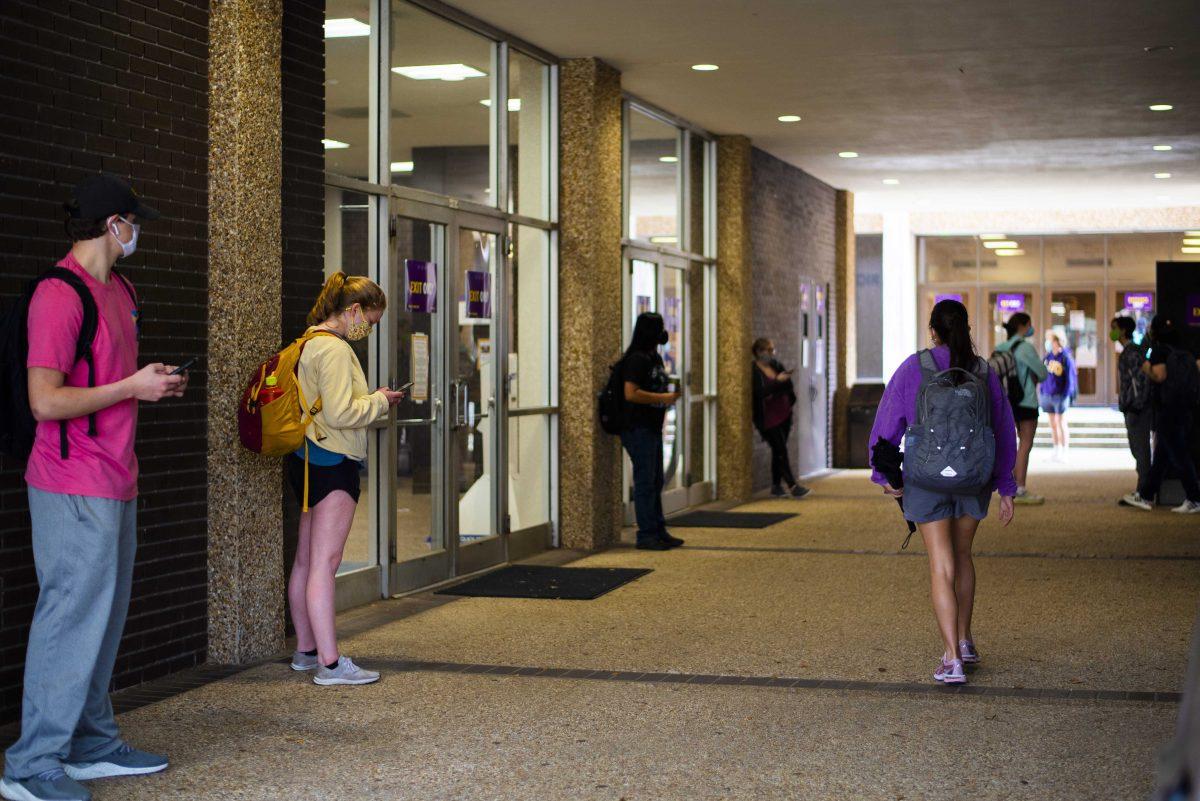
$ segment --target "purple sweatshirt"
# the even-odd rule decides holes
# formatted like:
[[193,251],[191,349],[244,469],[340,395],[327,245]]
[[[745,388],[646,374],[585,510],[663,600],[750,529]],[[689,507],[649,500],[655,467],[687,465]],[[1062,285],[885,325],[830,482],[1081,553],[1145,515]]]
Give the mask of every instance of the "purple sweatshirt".
[[[879,406],[868,444],[871,448],[881,437],[899,447],[908,424],[915,421],[917,398],[922,378],[918,354],[912,354],[896,371],[887,385]],[[1014,496],[1017,488],[1012,472],[1015,464],[1017,448],[1014,420],[1007,396],[994,371],[989,368],[988,381],[991,398],[991,422],[995,439],[995,464],[993,472],[993,488],[1003,496]],[[949,348],[943,345],[932,349],[934,360],[939,369],[947,369],[949,365]],[[874,469],[870,480],[881,485],[887,485],[887,479]]]

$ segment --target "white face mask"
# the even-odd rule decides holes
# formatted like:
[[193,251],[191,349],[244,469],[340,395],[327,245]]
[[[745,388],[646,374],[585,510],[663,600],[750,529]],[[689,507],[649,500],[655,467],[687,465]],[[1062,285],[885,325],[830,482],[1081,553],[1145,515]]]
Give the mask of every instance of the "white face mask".
[[121,248],[122,252],[121,258],[126,258],[133,254],[136,250],[140,229],[140,225],[129,222],[122,217],[118,216],[119,220],[129,225],[132,231],[132,235],[129,242],[122,242],[118,233],[119,229],[116,222],[110,223],[110,231]]

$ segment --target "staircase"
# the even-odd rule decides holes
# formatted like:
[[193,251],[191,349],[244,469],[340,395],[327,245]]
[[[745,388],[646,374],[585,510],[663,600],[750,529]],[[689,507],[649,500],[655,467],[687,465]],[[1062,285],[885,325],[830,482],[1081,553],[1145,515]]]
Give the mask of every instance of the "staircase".
[[[1065,416],[1069,434],[1071,448],[1105,448],[1128,449],[1128,442],[1124,425],[1124,416],[1116,410],[1106,407],[1079,407],[1069,409]],[[1039,421],[1034,441],[1035,448],[1051,448],[1053,444],[1048,416],[1044,412],[1039,415]]]

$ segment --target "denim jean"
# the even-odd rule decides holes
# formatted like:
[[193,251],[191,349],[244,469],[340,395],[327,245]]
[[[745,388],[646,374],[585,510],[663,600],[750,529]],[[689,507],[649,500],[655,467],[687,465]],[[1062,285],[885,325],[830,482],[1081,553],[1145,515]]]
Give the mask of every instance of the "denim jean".
[[1169,464],[1177,471],[1182,482],[1186,497],[1189,501],[1200,502],[1200,484],[1195,466],[1191,458],[1189,443],[1192,422],[1191,415],[1186,413],[1158,413],[1156,423],[1156,437],[1151,468],[1144,485],[1138,490],[1143,498],[1152,499],[1157,495]]
[[621,441],[632,462],[633,474],[633,497],[638,528],[637,537],[638,544],[645,544],[659,540],[667,530],[662,505],[662,492],[664,484],[662,431],[638,426],[622,432]]
[[62,762],[93,762],[122,746],[109,697],[109,685],[127,613],[136,548],[136,502],[52,493],[29,488],[33,554],[40,591],[29,636],[25,667],[20,738],[5,754],[5,776],[21,780],[60,766]]

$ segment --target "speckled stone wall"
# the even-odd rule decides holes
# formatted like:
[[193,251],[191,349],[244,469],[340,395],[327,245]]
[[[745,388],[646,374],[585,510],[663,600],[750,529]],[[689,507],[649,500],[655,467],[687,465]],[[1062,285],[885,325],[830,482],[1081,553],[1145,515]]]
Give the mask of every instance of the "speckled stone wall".
[[596,549],[608,545],[619,536],[621,519],[620,490],[621,465],[619,441],[599,430],[594,397],[608,377],[608,367],[621,353],[622,127],[620,73],[597,59],[574,59],[563,62],[560,69],[560,217],[559,339],[560,357],[560,493],[561,546],[568,548]]
[[210,21],[210,171],[209,196],[210,222],[208,395],[209,467],[209,660],[217,663],[239,663],[267,657],[283,647],[283,606],[281,480],[278,460],[258,457],[239,447],[235,411],[246,375],[280,343],[281,271],[280,201],[281,185],[281,0],[213,0]]
[[832,388],[834,392],[834,407],[832,437],[832,465],[836,466],[849,466],[849,431],[847,414],[849,391],[856,378],[856,342],[854,324],[856,312],[855,293],[855,242],[853,193],[839,189],[836,194],[835,234],[836,238],[835,294],[840,300],[836,308],[836,383]]
[[751,392],[748,356],[750,345],[751,283],[749,205],[752,142],[745,136],[723,136],[718,138],[717,217],[718,232],[717,273],[717,379],[718,389],[717,422],[717,491],[719,499],[735,501],[749,498],[752,491],[752,455]]

